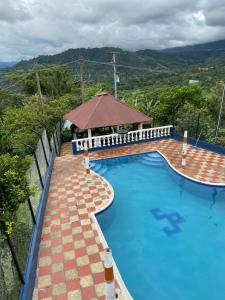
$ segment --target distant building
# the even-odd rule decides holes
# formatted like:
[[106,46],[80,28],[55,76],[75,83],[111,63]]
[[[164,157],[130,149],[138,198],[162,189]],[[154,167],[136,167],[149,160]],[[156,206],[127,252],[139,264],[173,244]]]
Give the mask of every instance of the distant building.
[[189,85],[196,84],[197,84],[201,81],[197,80],[189,80]]
[[203,71],[204,72],[209,70],[209,68],[207,67],[200,67],[199,66],[198,71]]

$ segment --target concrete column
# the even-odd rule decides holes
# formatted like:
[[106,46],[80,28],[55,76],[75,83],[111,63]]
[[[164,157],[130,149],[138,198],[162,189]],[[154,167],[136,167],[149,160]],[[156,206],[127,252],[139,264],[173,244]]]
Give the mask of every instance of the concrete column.
[[143,128],[143,123],[139,123],[138,126],[138,130],[144,129]]
[[91,138],[92,137],[92,133],[91,129],[88,129],[88,138]]

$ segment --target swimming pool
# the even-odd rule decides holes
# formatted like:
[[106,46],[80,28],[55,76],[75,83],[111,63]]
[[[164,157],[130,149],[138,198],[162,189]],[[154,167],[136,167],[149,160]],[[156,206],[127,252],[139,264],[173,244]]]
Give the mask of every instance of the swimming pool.
[[154,153],[133,155],[96,161],[91,163],[92,169],[105,177],[111,184],[114,190],[115,196],[111,206],[96,216],[108,244],[112,249],[114,258],[124,281],[133,298],[139,300],[224,300],[225,290],[225,188],[200,184],[185,178],[174,171],[160,154]]

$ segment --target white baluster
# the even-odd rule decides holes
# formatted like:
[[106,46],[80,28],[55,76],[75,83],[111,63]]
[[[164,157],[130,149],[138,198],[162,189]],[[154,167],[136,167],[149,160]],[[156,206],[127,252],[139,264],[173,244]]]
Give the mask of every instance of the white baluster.
[[146,138],[146,130],[142,132],[142,139],[145,140]]
[[107,140],[107,145],[110,146],[110,139],[108,135]]
[[127,138],[125,134],[124,137],[124,143],[126,143]]
[[107,145],[106,144],[105,141],[105,137],[103,137],[103,146]]
[[118,135],[116,135],[116,146],[118,143]]
[[127,142],[130,142],[130,133],[128,133],[127,138]]
[[119,139],[119,143],[122,144],[122,136],[120,134]]
[[112,144],[113,146],[114,144],[114,134],[111,138]]
[[94,142],[94,148],[98,147],[98,139],[99,138],[95,137]]
[[77,151],[80,151],[80,147],[77,141],[75,142]]

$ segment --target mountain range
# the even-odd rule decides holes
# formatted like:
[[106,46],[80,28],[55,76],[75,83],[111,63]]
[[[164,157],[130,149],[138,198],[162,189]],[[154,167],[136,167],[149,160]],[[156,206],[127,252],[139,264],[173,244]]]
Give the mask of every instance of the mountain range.
[[6,68],[14,66],[17,62],[15,61],[5,62],[1,62],[0,60],[0,68]]
[[70,49],[58,54],[52,55],[42,55],[30,60],[22,60],[14,66],[17,70],[19,68],[25,69],[29,68],[33,65],[35,61],[40,64],[66,64],[78,60],[82,57],[86,60],[90,60],[92,62],[87,62],[91,69],[105,69],[106,66],[100,64],[100,62],[107,63],[112,63],[112,52],[116,52],[117,65],[128,65],[133,67],[159,69],[157,70],[162,70],[166,68],[200,67],[220,65],[225,63],[225,40],[213,42],[195,45],[180,47],[170,48],[162,50],[152,50],[148,49],[144,50],[134,51],[123,50],[119,48],[108,47],[96,48],[84,48]]

